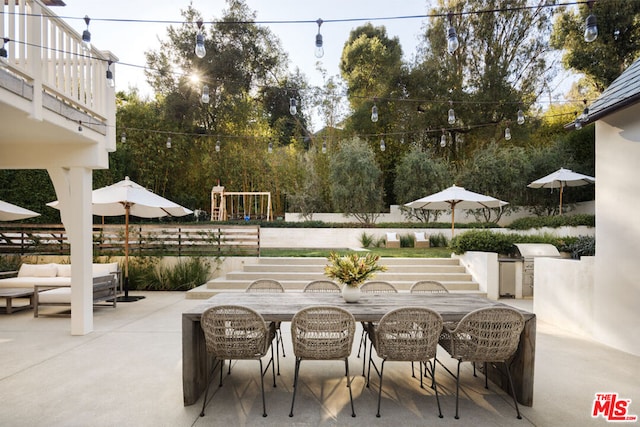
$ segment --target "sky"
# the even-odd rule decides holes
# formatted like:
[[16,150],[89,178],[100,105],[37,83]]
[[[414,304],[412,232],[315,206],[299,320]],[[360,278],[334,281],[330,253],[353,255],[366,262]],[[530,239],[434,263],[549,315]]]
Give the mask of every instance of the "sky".
[[[323,0],[314,2],[295,0],[247,0],[246,4],[257,12],[256,21],[283,20],[303,20],[361,18],[375,18],[420,15],[427,14],[435,0]],[[87,27],[82,19],[86,15],[93,19],[102,18],[154,20],[181,20],[180,10],[188,7],[190,0],[112,0],[108,1],[86,0],[64,0],[67,5],[63,7],[52,7],[54,12],[80,33]],[[145,23],[125,23],[103,22],[92,20],[89,29],[92,35],[92,45],[101,50],[109,50],[118,57],[120,62],[142,66],[146,65],[144,51],[159,49],[159,38],[165,39],[167,24]],[[300,69],[311,85],[321,86],[323,82],[321,74],[316,68],[317,59],[314,55],[317,26],[316,22],[301,24],[266,24],[281,41],[283,49],[289,56],[291,70]],[[340,23],[324,23],[320,29],[323,35],[325,56],[319,60],[329,75],[338,75],[340,54],[351,30],[368,21]],[[399,38],[406,59],[410,59],[417,49],[418,38],[426,18],[372,21],[375,26],[384,25],[389,36]],[[142,95],[151,95],[151,89],[146,83],[143,70],[139,68],[115,64],[116,91],[137,87]],[[205,21],[215,20],[221,17],[227,3],[222,0],[192,0],[194,8],[201,12]]]

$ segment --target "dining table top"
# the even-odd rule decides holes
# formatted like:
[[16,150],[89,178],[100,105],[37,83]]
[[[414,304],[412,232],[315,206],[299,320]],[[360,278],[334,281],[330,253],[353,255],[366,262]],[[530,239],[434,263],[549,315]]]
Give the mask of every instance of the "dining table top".
[[[373,294],[363,293],[357,303],[346,303],[340,293],[320,293],[300,292],[266,293],[222,292],[208,299],[204,303],[184,312],[183,316],[197,320],[208,307],[219,305],[242,305],[253,309],[260,313],[266,321],[291,321],[295,313],[304,308],[317,305],[328,305],[342,307],[351,313],[356,321],[373,322],[378,321],[388,312],[396,308],[413,306],[430,308],[439,313],[445,321],[458,321],[468,313],[477,309],[497,306],[512,307],[497,301],[490,300],[479,295],[466,293],[451,293],[431,294],[409,293],[403,292],[395,293]],[[535,314],[521,309],[516,309],[523,314],[526,320],[535,318]]]

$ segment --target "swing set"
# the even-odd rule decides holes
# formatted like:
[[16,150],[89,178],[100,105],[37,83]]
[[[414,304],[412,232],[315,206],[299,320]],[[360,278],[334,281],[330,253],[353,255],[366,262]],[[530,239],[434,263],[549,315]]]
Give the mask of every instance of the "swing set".
[[272,217],[271,192],[225,192],[223,186],[213,186],[211,194],[211,221],[243,220],[248,221],[252,219],[271,221]]

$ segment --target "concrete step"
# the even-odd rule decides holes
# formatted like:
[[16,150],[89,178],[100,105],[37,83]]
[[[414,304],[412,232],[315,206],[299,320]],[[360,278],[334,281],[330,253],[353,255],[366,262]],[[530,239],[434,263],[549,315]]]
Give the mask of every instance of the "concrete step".
[[[326,277],[322,271],[290,272],[266,272],[262,271],[254,272],[235,271],[226,274],[227,280],[243,280],[249,282],[260,279],[270,279],[282,281],[288,281],[297,280],[306,281],[326,279]],[[461,281],[472,280],[471,275],[465,272],[461,273],[412,273],[390,272],[380,272],[375,275],[374,280],[397,281],[399,280],[404,281],[433,280],[443,281],[454,280]]]
[[[323,257],[259,257],[257,264],[266,265],[325,265],[328,263],[327,258]],[[454,258],[381,258],[380,262],[386,265],[459,265],[459,260]]]
[[[459,265],[437,264],[426,265],[404,264],[390,264],[382,263],[388,267],[387,273],[462,273],[466,272],[464,266]],[[302,273],[324,271],[324,266],[316,264],[296,264],[292,265],[278,264],[249,264],[243,266],[243,271],[251,273],[256,272],[281,272]]]

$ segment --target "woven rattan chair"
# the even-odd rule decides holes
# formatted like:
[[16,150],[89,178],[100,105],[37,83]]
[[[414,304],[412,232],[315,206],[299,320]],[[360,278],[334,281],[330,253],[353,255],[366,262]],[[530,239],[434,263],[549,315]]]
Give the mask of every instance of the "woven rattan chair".
[[[271,344],[276,334],[274,325],[267,326],[262,316],[251,308],[234,305],[223,305],[209,308],[201,316],[201,326],[204,333],[207,353],[215,357],[216,362],[207,379],[207,385],[200,416],[204,416],[208,393],[214,372],[219,364],[220,372],[220,379],[219,386],[222,387],[222,371],[224,360],[258,360],[260,365],[261,386],[263,407],[263,416],[267,417],[264,389],[264,377],[271,364],[273,379],[273,384],[276,388],[273,348]],[[271,357],[267,365],[264,369],[262,359],[267,353],[271,347]]]
[[340,293],[341,289],[338,284],[332,281],[328,280],[316,280],[309,283],[304,287],[303,292],[324,293]]
[[[360,286],[361,293],[373,294],[396,293],[399,291],[390,283],[385,281],[369,281]],[[361,323],[363,329],[358,349],[357,357],[359,358],[361,350],[363,350],[363,376],[365,375],[366,359],[367,331],[368,325],[364,322]]]
[[[407,361],[425,363],[428,372],[432,378],[432,386],[435,392],[439,415],[442,419],[441,410],[435,377],[435,363],[430,360],[435,359],[438,341],[442,331],[443,320],[440,314],[430,309],[422,307],[406,307],[393,310],[386,314],[375,327],[369,327],[370,346],[369,355],[369,366],[367,376],[367,388],[369,384],[372,365],[379,377],[380,383],[378,397],[378,407],[376,416],[380,417],[381,394],[385,361]],[[375,348],[377,354],[382,360],[379,370],[372,357],[372,348]],[[422,373],[421,368],[420,383],[423,389]]]
[[[279,281],[271,279],[257,279],[248,285],[245,292],[256,293],[284,293],[285,291],[284,287]],[[280,375],[280,348],[282,351],[282,356],[286,357],[281,330],[281,322],[273,322],[275,325],[277,333],[276,349],[277,371],[277,375]],[[230,365],[229,367],[229,373],[230,371]]]
[[410,293],[449,293],[448,289],[440,282],[432,280],[425,280],[423,281],[419,281],[413,284],[410,289]]
[[461,362],[484,363],[485,383],[485,388],[488,388],[487,373],[487,363],[503,363],[507,374],[518,419],[521,419],[509,367],[509,360],[517,349],[525,322],[521,313],[514,309],[507,307],[491,307],[476,310],[464,316],[454,329],[445,325],[438,343],[453,357],[458,360],[456,379],[456,409],[455,418],[459,419],[458,412],[460,374]]
[[352,413],[352,417],[355,417],[348,359],[352,348],[355,331],[355,318],[347,311],[339,307],[331,306],[311,306],[301,310],[294,315],[291,324],[291,332],[294,352],[296,359],[294,381],[294,387],[290,415],[292,418],[296,394],[298,390],[298,383],[301,360],[344,360]]

